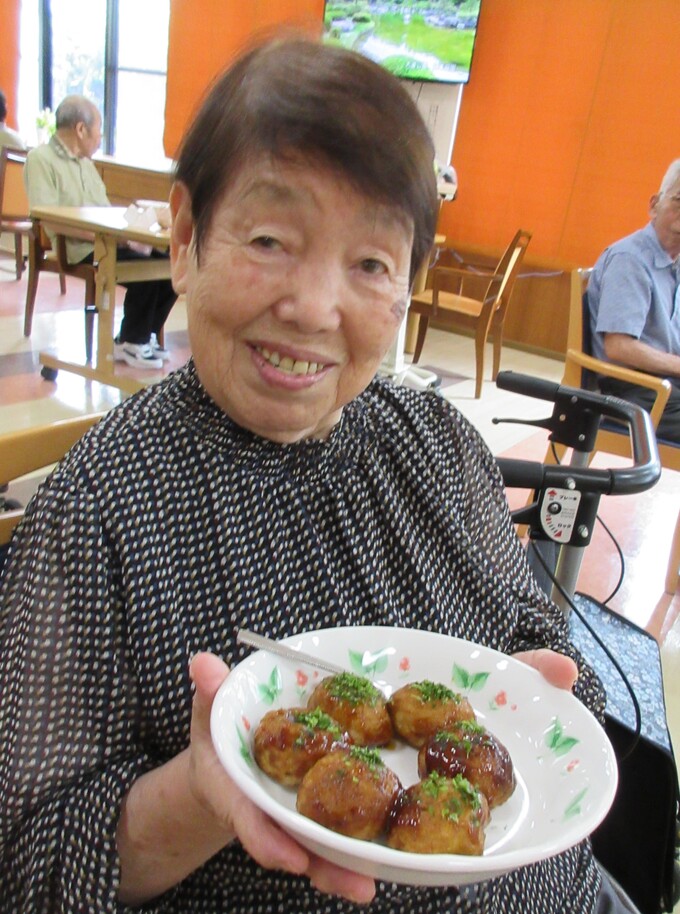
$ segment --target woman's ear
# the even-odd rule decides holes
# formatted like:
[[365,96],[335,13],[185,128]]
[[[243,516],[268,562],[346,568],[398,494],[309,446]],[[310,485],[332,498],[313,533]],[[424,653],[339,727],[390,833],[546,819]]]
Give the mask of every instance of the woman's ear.
[[170,250],[172,283],[177,294],[186,293],[188,268],[193,248],[192,244],[194,227],[191,209],[191,199],[186,185],[181,182],[175,182],[172,186],[169,200],[172,217]]

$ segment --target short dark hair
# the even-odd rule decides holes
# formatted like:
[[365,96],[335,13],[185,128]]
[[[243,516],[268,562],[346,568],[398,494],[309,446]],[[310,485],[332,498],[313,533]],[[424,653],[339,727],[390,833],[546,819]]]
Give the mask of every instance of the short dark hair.
[[174,177],[185,184],[191,196],[197,258],[201,243],[210,227],[215,207],[242,165],[260,155],[270,155],[274,159],[302,158],[328,165],[348,178],[357,190],[369,198],[401,210],[413,224],[414,236],[411,265],[411,279],[432,246],[438,212],[433,143],[415,104],[400,82],[383,68],[356,53],[297,37],[271,40],[245,53],[214,83],[181,145]]
[[0,122],[4,122],[6,118],[7,114],[6,96],[2,90],[0,90]]

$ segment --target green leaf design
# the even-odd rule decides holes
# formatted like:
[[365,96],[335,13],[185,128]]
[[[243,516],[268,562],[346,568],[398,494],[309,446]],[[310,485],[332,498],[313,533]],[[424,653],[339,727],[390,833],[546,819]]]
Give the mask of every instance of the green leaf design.
[[452,682],[460,688],[469,691],[478,691],[482,689],[486,683],[490,674],[489,672],[485,672],[471,673],[457,664],[454,664],[452,672]]
[[238,727],[236,727],[240,748],[240,756],[252,767],[254,766],[254,762],[251,753],[249,745],[245,738]]
[[559,757],[566,755],[571,749],[579,743],[579,739],[575,737],[567,736],[564,733],[563,727],[558,718],[554,718],[551,726],[546,735],[546,746]]
[[586,787],[577,794],[567,806],[564,813],[564,819],[569,819],[581,814],[581,802],[589,789]]
[[272,705],[282,690],[282,679],[278,667],[274,667],[267,682],[258,684],[258,691],[262,700],[268,705]]
[[384,649],[374,653],[370,653],[367,651],[361,652],[349,650],[349,659],[351,670],[357,674],[365,676],[374,676],[385,671],[388,665],[389,660],[388,649]]

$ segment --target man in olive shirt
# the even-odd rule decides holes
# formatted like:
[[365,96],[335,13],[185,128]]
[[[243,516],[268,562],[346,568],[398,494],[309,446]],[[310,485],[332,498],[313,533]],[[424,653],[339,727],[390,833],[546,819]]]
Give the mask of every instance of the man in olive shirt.
[[[56,131],[48,143],[32,150],[28,155],[24,172],[25,181],[31,207],[57,205],[74,206],[89,205],[110,206],[104,184],[91,159],[101,142],[101,116],[96,106],[83,96],[66,96],[56,110]],[[124,304],[124,315],[114,349],[115,359],[137,367],[157,369],[170,354],[158,344],[158,335],[176,299],[170,280],[153,280],[128,284]],[[92,262],[94,246],[90,237],[69,237],[66,243],[68,263]],[[118,249],[118,260],[137,259],[146,255],[127,246]]]

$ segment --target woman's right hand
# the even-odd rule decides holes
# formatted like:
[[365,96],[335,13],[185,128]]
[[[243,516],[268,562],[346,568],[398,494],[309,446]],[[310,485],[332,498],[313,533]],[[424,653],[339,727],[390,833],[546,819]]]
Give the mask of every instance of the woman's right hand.
[[319,891],[344,897],[357,903],[369,903],[374,896],[375,886],[374,880],[334,865],[308,852],[249,800],[235,785],[222,766],[213,747],[210,731],[210,717],[213,700],[219,688],[229,674],[229,668],[217,657],[208,653],[199,653],[191,661],[190,673],[195,689],[191,727],[191,743],[189,753],[189,781],[191,790],[200,805],[222,829],[227,840],[230,835],[238,838],[245,850],[265,869],[279,869],[306,876]]

